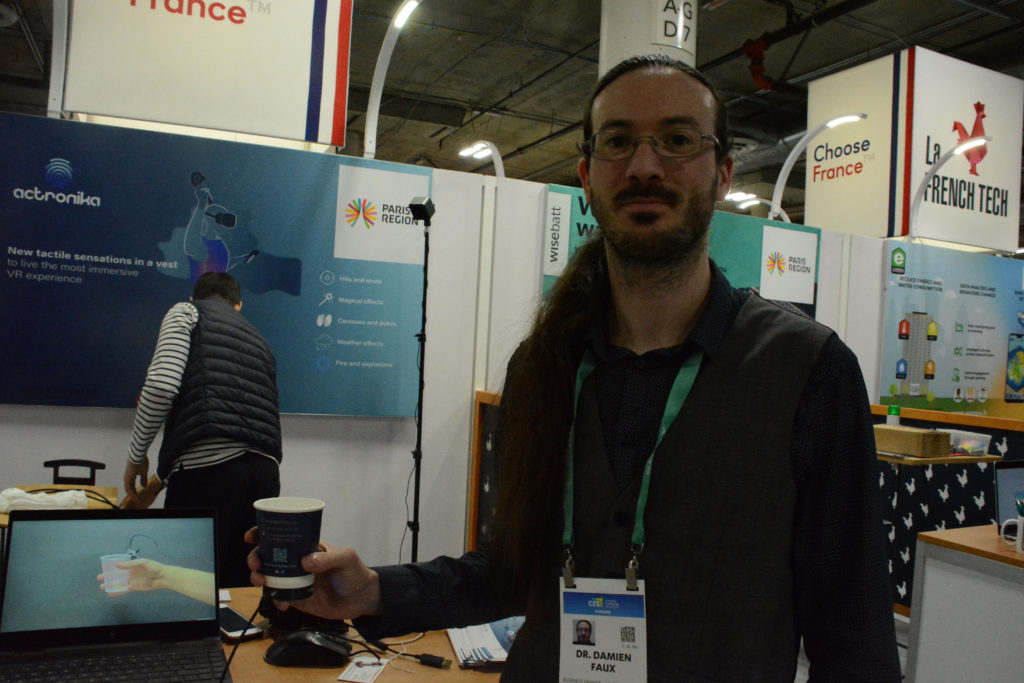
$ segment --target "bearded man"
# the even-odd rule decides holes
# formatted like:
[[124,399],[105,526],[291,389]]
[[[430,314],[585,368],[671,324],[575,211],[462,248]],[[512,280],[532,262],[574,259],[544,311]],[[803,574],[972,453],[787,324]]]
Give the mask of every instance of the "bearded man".
[[[855,356],[830,329],[732,286],[708,256],[708,230],[714,204],[728,192],[732,175],[725,110],[709,81],[690,67],[663,56],[642,56],[620,63],[601,78],[586,109],[579,175],[600,227],[599,236],[581,247],[540,309],[531,331],[509,363],[501,404],[498,495],[491,546],[482,551],[413,565],[367,568],[351,548],[328,548],[305,558],[304,567],[318,575],[315,595],[296,606],[324,616],[351,618],[367,637],[485,622],[516,613],[526,617],[507,659],[502,681],[578,680],[581,662],[602,673],[606,680],[705,681],[793,681],[802,639],[813,680],[900,681],[887,570],[872,425],[864,383]],[[572,617],[599,620],[608,615],[596,605],[633,603],[641,591],[645,642],[630,650],[644,667],[623,652],[600,653],[604,663],[573,647]],[[623,586],[608,602],[590,598],[582,608],[571,589],[610,580]],[[248,560],[256,585],[263,584],[256,553]],[[640,630],[622,631],[623,642]]]

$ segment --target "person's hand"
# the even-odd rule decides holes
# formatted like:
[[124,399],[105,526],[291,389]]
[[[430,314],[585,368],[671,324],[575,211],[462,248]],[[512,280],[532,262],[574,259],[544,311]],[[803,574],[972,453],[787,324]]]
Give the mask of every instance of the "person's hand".
[[[313,596],[302,600],[290,602],[275,602],[278,609],[285,610],[291,606],[313,615],[330,619],[353,619],[361,616],[376,615],[380,610],[380,587],[378,574],[366,566],[351,547],[338,548],[320,541],[318,551],[302,558],[302,568],[315,575]],[[261,563],[257,548],[253,549],[247,559],[253,585],[262,587],[266,582],[265,577],[260,571]],[[258,543],[258,530],[254,527],[246,533],[245,540],[250,543]]]
[[137,492],[137,502],[133,501],[130,496],[126,496],[119,504],[120,509],[140,509],[149,508],[153,503],[163,488],[163,484],[157,475],[151,475],[145,486]]
[[[146,559],[136,559],[116,563],[116,568],[129,570],[128,586],[126,590],[108,595],[114,596],[124,595],[129,592],[154,590],[165,587],[162,583],[166,569],[165,565],[155,561]],[[101,573],[97,577],[101,590],[105,590],[105,574]]]
[[127,499],[132,507],[146,507],[143,503],[138,491],[136,489],[136,481],[138,481],[140,486],[145,487],[147,480],[149,463],[148,458],[144,458],[140,463],[134,463],[129,460],[126,464],[123,479],[124,487]]

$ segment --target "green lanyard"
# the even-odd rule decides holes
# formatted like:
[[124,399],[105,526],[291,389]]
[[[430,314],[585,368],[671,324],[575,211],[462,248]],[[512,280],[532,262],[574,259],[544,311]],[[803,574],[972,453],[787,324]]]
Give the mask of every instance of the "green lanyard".
[[[654,455],[665,434],[680,412],[695,381],[702,359],[702,354],[698,352],[690,355],[683,361],[674,381],[666,403],[655,445],[645,463],[640,491],[638,497],[633,530],[631,539],[633,556],[630,566],[635,572],[637,556],[642,550],[645,538],[643,518],[647,502]],[[588,348],[585,352],[577,371],[574,400],[575,410],[573,424],[570,429],[566,460],[566,473],[563,508],[564,523],[562,540],[566,555],[566,573],[567,585],[571,583],[574,507],[574,452],[575,420],[579,413],[579,399],[583,384],[596,368],[592,351]]]

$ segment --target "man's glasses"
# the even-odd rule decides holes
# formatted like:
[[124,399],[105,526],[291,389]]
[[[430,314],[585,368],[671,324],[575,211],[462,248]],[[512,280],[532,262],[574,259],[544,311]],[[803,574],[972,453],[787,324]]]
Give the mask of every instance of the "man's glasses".
[[659,156],[676,159],[687,159],[695,157],[701,153],[705,141],[711,142],[717,150],[721,143],[715,136],[703,134],[697,129],[683,127],[671,128],[653,135],[645,136],[637,136],[617,131],[601,131],[596,133],[588,140],[580,144],[579,148],[584,154],[600,160],[614,161],[627,159],[632,157],[641,141],[647,140]]

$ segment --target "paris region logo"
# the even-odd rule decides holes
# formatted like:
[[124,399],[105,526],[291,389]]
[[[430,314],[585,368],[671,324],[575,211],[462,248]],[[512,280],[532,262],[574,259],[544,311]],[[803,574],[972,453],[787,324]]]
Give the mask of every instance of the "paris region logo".
[[784,273],[786,269],[786,257],[781,254],[781,252],[776,251],[769,254],[766,263],[766,267],[769,274],[774,273],[781,277]]
[[356,198],[349,203],[346,208],[346,220],[349,225],[355,226],[361,218],[366,228],[371,229],[378,219],[378,214],[376,206],[367,199]]

